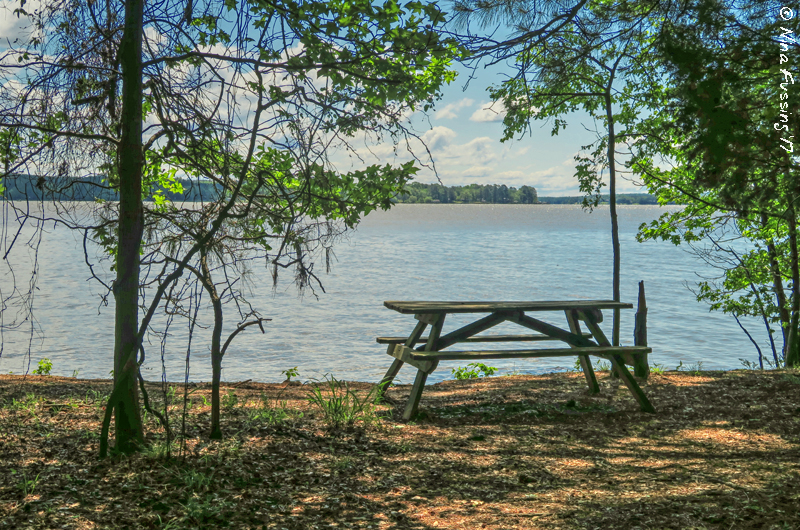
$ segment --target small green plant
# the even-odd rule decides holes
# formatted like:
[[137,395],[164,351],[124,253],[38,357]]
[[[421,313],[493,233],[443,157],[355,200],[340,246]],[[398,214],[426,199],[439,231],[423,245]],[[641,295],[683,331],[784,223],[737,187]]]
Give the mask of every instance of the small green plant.
[[173,454],[178,454],[180,447],[178,443],[172,440],[168,446],[166,440],[158,440],[153,443],[143,448],[141,454],[146,457],[151,459],[160,460],[169,458]]
[[199,470],[191,469],[178,468],[172,471],[175,477],[174,484],[181,486],[185,486],[189,491],[198,492],[208,491],[212,485],[212,478],[208,475]]
[[73,378],[77,378],[80,370],[76,369],[74,370],[73,371],[72,376]]
[[276,425],[292,419],[304,417],[302,411],[297,410],[293,410],[288,407],[288,402],[284,400],[280,402],[276,400],[272,404],[266,396],[262,394],[260,398],[260,403],[257,407],[248,409],[248,418],[254,422],[264,422],[270,425]]
[[493,375],[498,369],[482,363],[471,363],[464,367],[453,368],[451,371],[455,379],[460,380],[477,379],[481,377],[487,377]]
[[[347,382],[338,381],[332,375],[329,380],[326,375],[325,383],[313,385],[308,392],[307,400],[320,409],[329,428],[353,427],[359,421],[366,423],[377,421],[378,417],[374,403],[376,399],[376,386],[371,390],[368,395],[363,398],[359,398],[356,392],[351,389]],[[323,394],[321,387],[327,386],[327,392]]]
[[703,361],[699,361],[691,365],[687,366],[683,364],[682,359],[676,368],[676,371],[680,371],[682,370],[687,372],[692,375],[698,376],[702,374],[702,369]]
[[207,399],[206,395],[201,395],[202,402],[203,406],[211,406],[211,402]]
[[285,370],[284,370],[280,372],[281,374],[286,376],[286,378],[285,382],[290,382],[293,376],[294,378],[298,377],[299,375],[298,367],[296,366]]
[[779,358],[776,363],[768,357],[764,357],[764,361],[770,369],[780,369],[784,368],[784,362],[782,362]]
[[342,456],[344,457],[334,459],[331,464],[331,468],[336,471],[344,471],[353,468],[356,464],[356,460],[351,456]]
[[50,375],[51,370],[53,365],[51,361],[47,358],[43,358],[38,362],[38,366],[33,372],[34,375]]
[[759,367],[758,363],[742,358],[739,359],[744,368],[750,370],[754,370],[759,369]]
[[[601,361],[597,361],[593,369],[595,371],[606,371],[611,369],[611,365],[610,362]],[[580,358],[576,358],[574,365],[574,369],[577,373],[582,371],[582,367],[580,363]]]
[[[40,474],[37,474],[34,478],[29,478],[26,471],[23,469],[21,474],[20,481],[17,485],[17,488],[22,492],[24,497],[34,494],[36,487],[38,484]],[[13,476],[18,474],[16,470],[12,468],[11,473]]]
[[660,375],[664,374],[665,370],[663,364],[653,364],[650,368],[650,372],[654,374]]
[[235,391],[231,389],[222,397],[221,402],[222,406],[226,409],[230,410],[234,408],[239,402],[238,398],[236,395]]
[[688,367],[687,371],[692,375],[698,376],[701,375],[703,362],[699,361],[695,363]]
[[230,503],[207,494],[207,495],[201,498],[197,497],[190,497],[185,504],[178,503],[185,509],[185,518],[193,524],[188,525],[184,524],[184,528],[191,526],[219,527],[223,520],[223,514],[228,508]]
[[12,398],[9,408],[12,410],[19,412],[25,411],[31,414],[35,414],[37,406],[40,400],[34,393],[28,393],[25,398],[21,399]]

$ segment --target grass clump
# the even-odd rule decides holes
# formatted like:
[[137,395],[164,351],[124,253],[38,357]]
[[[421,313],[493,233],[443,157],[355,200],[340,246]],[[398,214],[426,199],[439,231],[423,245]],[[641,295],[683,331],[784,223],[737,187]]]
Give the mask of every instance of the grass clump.
[[[308,392],[307,401],[318,408],[322,412],[324,420],[328,427],[334,429],[345,427],[352,427],[359,422],[366,424],[375,423],[379,418],[375,404],[376,398],[376,386],[364,397],[360,399],[356,392],[349,387],[348,383],[337,380],[331,375],[330,378],[326,377],[324,382],[312,386]],[[324,393],[322,388],[327,389]]]
[[300,419],[304,416],[302,411],[290,408],[286,400],[281,401],[277,400],[271,402],[263,393],[256,407],[247,409],[248,418],[251,422],[264,423],[271,425],[278,425],[288,421]]

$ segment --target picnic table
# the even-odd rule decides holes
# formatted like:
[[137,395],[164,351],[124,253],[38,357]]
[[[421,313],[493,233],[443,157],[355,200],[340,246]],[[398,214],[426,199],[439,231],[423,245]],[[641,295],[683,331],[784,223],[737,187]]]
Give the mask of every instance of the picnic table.
[[[637,315],[636,344],[632,346],[612,346],[598,325],[603,319],[602,309],[631,309],[633,304],[606,300],[473,302],[461,301],[385,301],[384,306],[403,314],[413,314],[418,323],[408,337],[377,337],[377,343],[388,344],[387,353],[395,359],[379,385],[379,391],[384,394],[402,366],[406,363],[418,369],[403,416],[406,421],[416,414],[427,376],[436,369],[440,360],[468,360],[558,357],[578,356],[590,393],[598,393],[600,389],[588,356],[597,356],[610,361],[613,374],[621,378],[639,404],[642,411],[654,413],[654,408],[625,365],[634,366],[636,376],[646,378],[649,372],[647,358],[652,349],[646,346],[646,325],[643,286],[640,282],[640,307]],[[451,346],[460,343],[486,342],[490,343],[556,341],[565,342],[567,347],[494,350],[447,350]],[[447,314],[488,314],[449,333],[441,334]],[[520,335],[478,335],[483,332],[504,322],[514,323],[537,333]],[[563,329],[527,314],[532,312],[561,312],[565,315],[568,329]],[[426,337],[422,334],[429,325],[431,329]],[[581,330],[581,321],[585,325],[586,331]]]

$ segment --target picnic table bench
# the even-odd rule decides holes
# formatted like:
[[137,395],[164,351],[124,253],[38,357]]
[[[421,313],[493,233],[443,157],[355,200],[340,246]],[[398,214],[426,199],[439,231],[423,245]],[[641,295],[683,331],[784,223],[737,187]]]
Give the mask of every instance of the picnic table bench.
[[[653,413],[654,408],[625,365],[634,366],[636,376],[646,378],[649,373],[647,355],[653,350],[646,346],[646,324],[643,285],[640,284],[640,307],[637,316],[634,346],[612,346],[598,325],[603,320],[602,309],[631,309],[633,304],[604,300],[506,302],[402,301],[385,301],[385,307],[406,314],[413,314],[418,323],[408,337],[377,337],[377,343],[388,344],[387,353],[395,359],[378,386],[382,396],[405,363],[418,369],[403,416],[406,421],[416,414],[427,376],[436,369],[440,360],[468,360],[557,357],[577,356],[591,393],[599,393],[599,388],[589,356],[601,357],[610,361],[613,374],[621,378],[639,404],[642,411]],[[456,343],[540,342],[541,341],[562,341],[568,347],[495,350],[445,350]],[[447,314],[489,314],[442,336],[442,330]],[[511,322],[538,333],[523,335],[482,335],[478,334],[504,322]],[[526,312],[560,311],[565,314],[569,330],[563,329],[526,314]],[[588,331],[582,331],[580,321],[584,323]],[[423,337],[423,333],[430,326],[429,334]]]

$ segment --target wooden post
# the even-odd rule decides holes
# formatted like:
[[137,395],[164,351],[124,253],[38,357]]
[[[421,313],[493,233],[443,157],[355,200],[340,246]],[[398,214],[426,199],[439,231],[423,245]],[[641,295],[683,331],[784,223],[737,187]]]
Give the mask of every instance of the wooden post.
[[[377,400],[381,400],[389,386],[405,362],[398,359],[395,359],[378,386]],[[419,321],[415,327],[415,328],[404,344],[408,347],[412,347],[423,333],[427,325],[425,322]],[[388,349],[394,349],[394,344],[390,344]]]
[[[637,312],[635,317],[634,342],[635,346],[647,346],[647,330],[646,326],[647,316],[647,309],[645,296],[644,281],[639,281],[638,303]],[[647,354],[638,354],[635,356],[634,371],[636,376],[646,379],[649,375],[649,363]]]
[[[579,355],[580,364],[591,394],[596,394],[600,392],[599,385],[597,381],[588,355]],[[582,334],[576,312],[569,310],[565,311],[570,330],[573,334],[580,335]],[[571,345],[572,348],[577,347]]]
[[[427,377],[429,372],[418,370],[406,407],[403,414],[403,419],[408,421],[416,414]],[[428,340],[423,351],[437,351],[437,343],[439,339],[446,313],[435,315],[430,315],[431,319],[427,319],[431,326]],[[421,324],[423,320],[416,316]],[[431,370],[431,372],[435,369],[435,365]]]
[[402,417],[407,421],[416,414],[421,396],[428,374],[421,370],[418,371]]
[[[655,409],[625,366],[622,356],[618,354],[612,354],[607,357],[612,363],[612,369],[616,370],[622,380],[631,392],[639,404],[640,408],[643,412],[654,413]],[[610,343],[594,319],[591,314],[583,313],[583,319],[590,331],[601,346],[611,347]]]

